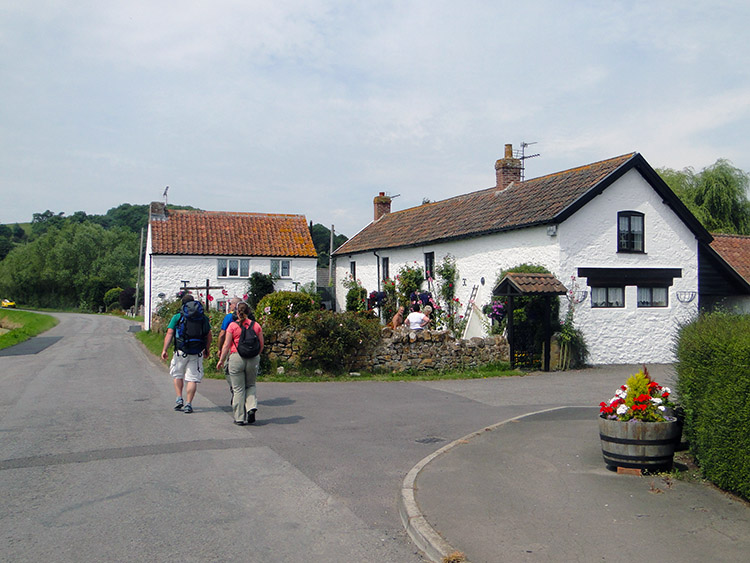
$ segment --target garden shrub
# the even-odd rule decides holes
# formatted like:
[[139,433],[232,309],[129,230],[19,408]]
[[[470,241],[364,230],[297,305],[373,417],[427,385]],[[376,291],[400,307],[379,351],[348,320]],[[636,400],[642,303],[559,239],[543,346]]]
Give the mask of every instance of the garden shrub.
[[684,430],[691,452],[700,466],[703,475],[717,486],[750,499],[750,316],[722,313],[709,313],[680,328],[676,349],[677,390],[680,404],[685,414]]
[[261,324],[265,333],[269,335],[277,333],[286,327],[292,325],[292,320],[303,313],[320,309],[320,300],[318,295],[291,291],[279,291],[264,296],[259,302],[255,312],[256,318]]
[[122,310],[127,310],[135,305],[135,299],[136,289],[131,287],[123,289],[118,298],[119,305]]
[[360,281],[355,279],[350,274],[349,277],[342,282],[342,284],[347,290],[345,301],[346,301],[346,311],[354,312],[358,311],[363,312],[367,310],[367,290],[362,286]]
[[104,294],[103,300],[107,311],[111,310],[116,303],[119,307],[119,299],[123,289],[119,287],[114,288],[110,289]]
[[411,295],[420,291],[425,279],[423,270],[415,261],[413,266],[406,264],[400,268],[396,280],[397,280],[398,296],[399,305],[403,306],[408,309],[411,303]]
[[367,313],[355,312],[335,313],[324,309],[305,313],[294,319],[293,324],[296,329],[296,342],[299,346],[299,362],[302,367],[319,368],[336,372],[351,370],[358,354],[372,349],[379,342],[380,324],[377,318]]
[[250,277],[248,287],[247,302],[251,309],[255,310],[262,299],[266,296],[274,292],[274,285],[275,277],[271,274],[265,274],[258,272],[253,272]]
[[399,306],[398,303],[398,298],[396,284],[395,280],[389,278],[385,278],[382,285],[385,296],[381,308],[383,320],[388,323],[397,312]]

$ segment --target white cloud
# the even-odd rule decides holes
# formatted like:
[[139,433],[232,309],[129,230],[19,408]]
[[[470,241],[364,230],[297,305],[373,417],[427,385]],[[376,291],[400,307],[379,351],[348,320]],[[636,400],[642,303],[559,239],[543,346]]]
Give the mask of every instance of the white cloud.
[[128,2],[25,2],[6,8],[0,22],[0,81],[4,86],[4,103],[0,110],[0,190],[19,194],[0,210],[1,222],[24,221],[43,210],[100,213],[121,203],[148,203],[170,185],[170,201],[212,209],[236,208],[237,201],[248,210],[303,213],[316,222],[336,223],[339,231],[351,236],[372,218],[372,197],[379,191],[401,193],[394,209],[489,186],[494,182],[494,164],[507,142],[536,141],[541,157],[528,161],[528,178],[637,150],[654,166],[703,167],[724,156],[750,171],[750,144],[747,131],[750,48],[744,39],[750,8],[739,2],[491,2],[482,0],[343,3],[332,1],[138,1]]

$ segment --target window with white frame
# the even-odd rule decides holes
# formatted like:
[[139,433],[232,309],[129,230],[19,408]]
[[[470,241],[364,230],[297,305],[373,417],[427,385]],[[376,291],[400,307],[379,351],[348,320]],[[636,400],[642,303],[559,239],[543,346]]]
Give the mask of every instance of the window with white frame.
[[381,276],[383,280],[388,279],[389,277],[389,259],[388,257],[385,257],[381,258]]
[[610,286],[606,287],[591,287],[591,302],[592,308],[620,308],[624,307],[624,287],[618,286]]
[[222,258],[217,260],[217,277],[238,277],[245,278],[249,277],[250,261],[249,259],[228,258]]
[[278,259],[271,259],[271,274],[277,277],[286,278],[290,277],[290,260]]
[[356,280],[356,262],[354,261],[350,261],[350,274],[352,278],[352,279]]
[[637,307],[668,307],[668,287],[660,287],[638,286],[637,291]]
[[618,224],[618,252],[635,252],[644,253],[644,214],[636,211],[620,211],[617,216]]

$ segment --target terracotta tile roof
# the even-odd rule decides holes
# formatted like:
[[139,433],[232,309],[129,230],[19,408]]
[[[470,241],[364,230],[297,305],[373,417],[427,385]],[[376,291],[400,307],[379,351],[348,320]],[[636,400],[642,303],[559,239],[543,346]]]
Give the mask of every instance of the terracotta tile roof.
[[494,294],[504,295],[508,294],[517,295],[521,294],[526,295],[538,295],[549,294],[562,295],[567,293],[567,289],[553,274],[535,273],[518,273],[512,272],[506,274],[503,279],[493,293]]
[[586,194],[598,186],[608,177],[634,158],[638,153],[631,153],[625,155],[542,177],[512,184],[503,190],[491,188],[387,214],[370,224],[339,248],[336,255],[403,246],[413,246],[456,238],[461,238],[520,228],[552,221]]
[[177,255],[312,257],[317,256],[305,217],[301,215],[203,211],[187,210],[168,210],[166,220],[153,219],[149,222],[152,230],[152,248],[154,254]]
[[710,244],[711,248],[717,252],[732,268],[750,284],[750,236],[719,234],[711,234],[715,238]]

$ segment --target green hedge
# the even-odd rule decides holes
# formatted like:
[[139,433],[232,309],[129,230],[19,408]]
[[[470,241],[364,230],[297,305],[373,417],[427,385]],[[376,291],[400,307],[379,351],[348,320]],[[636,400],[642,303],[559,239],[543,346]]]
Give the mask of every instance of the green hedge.
[[679,401],[685,412],[685,433],[690,445],[690,449],[700,466],[704,476],[719,487],[750,500],[750,316],[722,313],[702,314],[697,320],[681,328],[677,345],[677,389]]
[[317,367],[336,372],[349,371],[356,361],[357,354],[370,351],[379,339],[381,326],[378,319],[365,312],[351,312],[337,313],[325,310],[305,312],[293,320],[293,325],[297,332],[296,343],[299,348],[299,363],[302,368],[313,368]]

